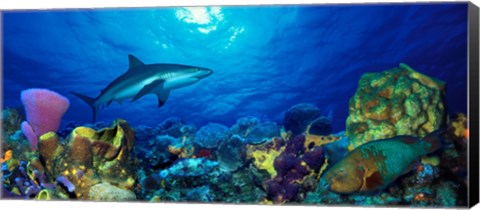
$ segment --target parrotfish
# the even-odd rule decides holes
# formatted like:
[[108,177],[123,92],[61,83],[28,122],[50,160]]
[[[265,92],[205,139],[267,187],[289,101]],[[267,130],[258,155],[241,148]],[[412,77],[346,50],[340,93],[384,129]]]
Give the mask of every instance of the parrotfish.
[[369,192],[383,189],[402,175],[407,173],[414,169],[421,157],[433,152],[440,148],[442,144],[441,137],[444,131],[436,131],[421,139],[411,136],[398,136],[393,138],[373,141],[360,146],[348,154],[325,173],[320,182],[320,184],[334,192],[345,194],[359,192]]

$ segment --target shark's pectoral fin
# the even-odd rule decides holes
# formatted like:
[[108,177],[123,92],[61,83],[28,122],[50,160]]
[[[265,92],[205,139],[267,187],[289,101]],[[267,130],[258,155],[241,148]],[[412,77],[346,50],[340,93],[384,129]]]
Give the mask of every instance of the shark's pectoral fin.
[[170,90],[166,90],[162,91],[158,93],[157,92],[158,102],[158,106],[159,108],[163,106],[167,100],[169,96],[170,92]]
[[164,80],[157,80],[143,87],[135,96],[132,100],[132,102],[137,100],[143,96],[148,94],[153,93],[153,90],[160,86],[163,86]]

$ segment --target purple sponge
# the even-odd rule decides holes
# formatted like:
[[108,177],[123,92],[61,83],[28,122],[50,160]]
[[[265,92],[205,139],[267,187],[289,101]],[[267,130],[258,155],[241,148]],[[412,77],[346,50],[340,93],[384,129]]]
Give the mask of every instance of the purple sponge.
[[38,137],[45,133],[52,131],[55,132],[59,129],[61,119],[68,108],[70,103],[68,99],[55,92],[45,89],[28,89],[21,92],[21,99],[25,108],[26,116],[26,121],[21,124],[22,131],[29,140],[33,151],[37,149]]

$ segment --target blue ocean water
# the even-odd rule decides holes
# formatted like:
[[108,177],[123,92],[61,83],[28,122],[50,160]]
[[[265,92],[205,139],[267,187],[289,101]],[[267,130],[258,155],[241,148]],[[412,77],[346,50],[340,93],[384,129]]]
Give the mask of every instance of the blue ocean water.
[[333,130],[338,131],[345,129],[345,120],[348,114],[348,102],[355,92],[361,75],[367,72],[378,72],[395,67],[402,62],[423,73],[446,82],[448,111],[452,113],[467,112],[467,3],[452,3],[448,4],[349,5],[221,7],[109,9],[30,11],[12,11],[3,13],[3,96],[5,107],[21,107],[20,92],[28,88],[47,88],[58,92],[70,99],[71,105],[64,118],[64,122],[74,121],[86,123],[91,121],[91,110],[84,102],[70,93],[72,91],[94,97],[114,79],[128,70],[127,54],[132,54],[146,63],[175,63],[206,67],[214,70],[214,74],[193,85],[172,91],[164,107],[158,108],[156,96],[149,95],[132,103],[114,104],[99,110],[98,120],[109,122],[117,118],[122,118],[135,125],[141,124],[154,126],[169,117],[179,117],[200,127],[210,121],[231,126],[239,118],[245,116],[255,116],[265,120],[281,122],[285,110],[299,103],[312,103],[321,108],[325,114],[333,112]]

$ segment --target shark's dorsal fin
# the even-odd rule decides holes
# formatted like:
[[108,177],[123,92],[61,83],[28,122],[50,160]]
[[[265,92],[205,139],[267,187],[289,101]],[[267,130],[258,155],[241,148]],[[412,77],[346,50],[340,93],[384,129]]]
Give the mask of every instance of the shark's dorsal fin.
[[144,63],[134,56],[130,54],[128,55],[129,61],[129,69],[132,69],[136,67],[145,65]]
[[133,101],[132,102],[137,100],[143,96],[154,92],[151,92],[159,85],[163,87],[164,80],[157,80],[149,84],[144,86],[135,96],[131,101]]

